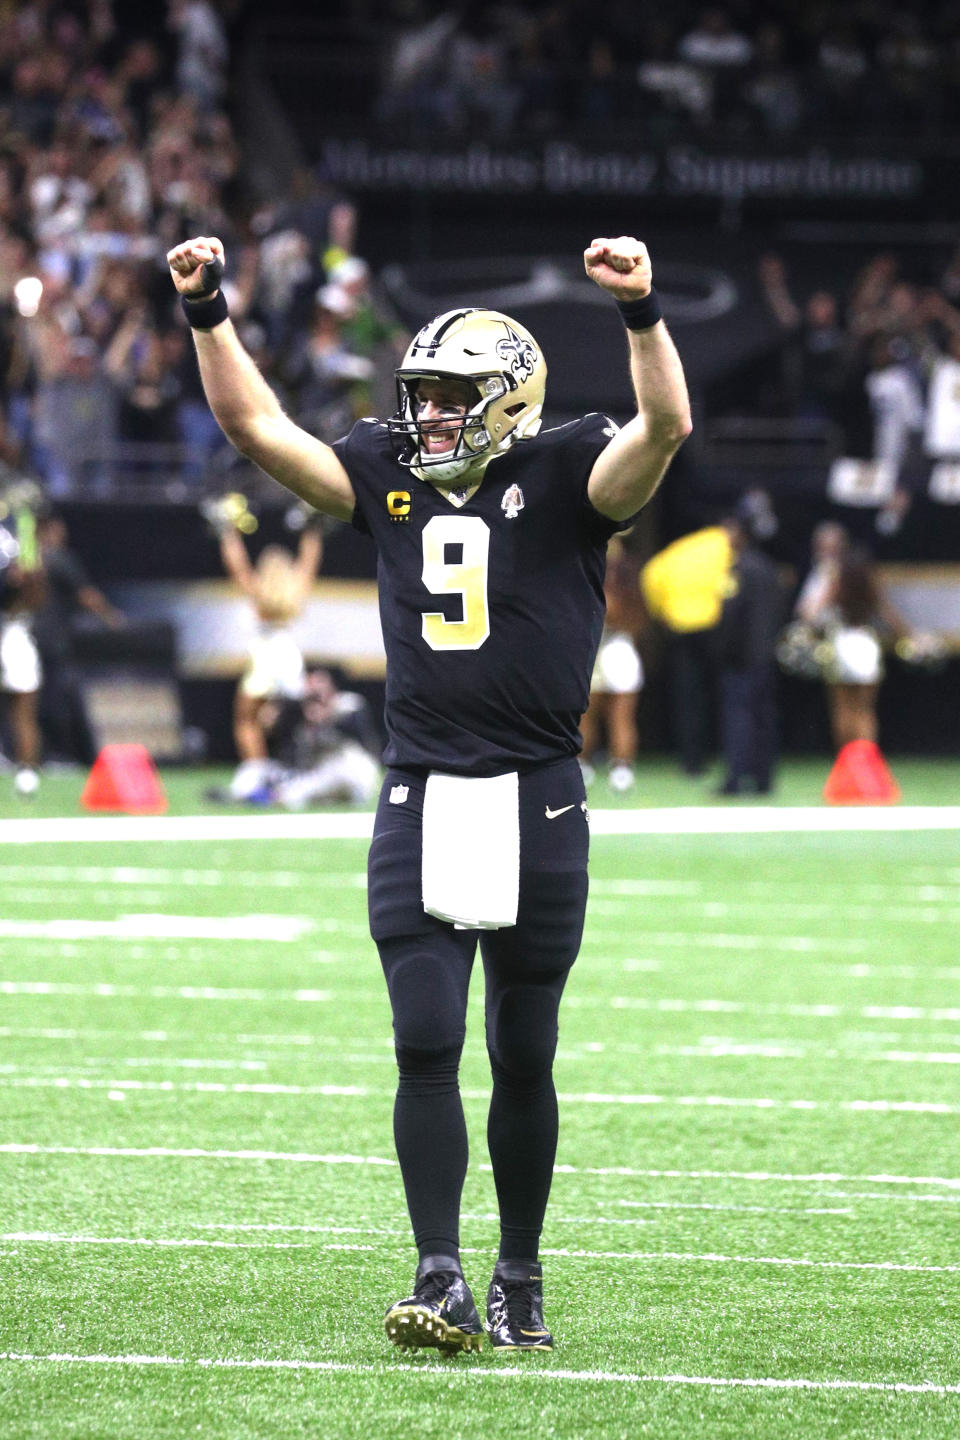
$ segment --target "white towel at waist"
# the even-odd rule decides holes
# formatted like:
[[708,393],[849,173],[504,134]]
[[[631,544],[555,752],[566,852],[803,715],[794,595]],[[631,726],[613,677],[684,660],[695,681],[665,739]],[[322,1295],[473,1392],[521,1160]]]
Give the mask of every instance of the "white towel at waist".
[[424,795],[422,841],[422,884],[424,911],[461,928],[495,929],[516,924],[519,887],[519,817],[518,774],[514,772],[487,778],[467,778],[432,772],[428,778]]

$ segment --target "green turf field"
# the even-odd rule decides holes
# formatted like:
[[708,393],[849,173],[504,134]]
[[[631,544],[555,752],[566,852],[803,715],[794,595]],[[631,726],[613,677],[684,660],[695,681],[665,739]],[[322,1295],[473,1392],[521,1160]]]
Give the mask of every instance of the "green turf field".
[[[547,1317],[558,1343],[553,1356],[404,1356],[382,1337],[382,1311],[409,1287],[414,1263],[390,1136],[393,1074],[388,1007],[365,923],[364,840],[256,837],[227,823],[211,839],[177,838],[103,839],[100,819],[72,840],[0,842],[0,1429],[3,1440],[363,1437],[482,1440],[734,1437],[955,1440],[960,1430],[960,853],[957,829],[822,831],[814,809],[791,832],[749,833],[746,801],[718,803],[719,833],[649,833],[655,805],[703,805],[708,795],[660,766],[645,766],[638,791],[616,804],[647,807],[629,835],[595,834],[588,932],[560,1018],[561,1149],[544,1242]],[[492,1179],[483,1162],[487,1078],[477,989],[462,1076],[473,1147],[462,1234],[466,1275],[483,1294],[497,1246]],[[960,766],[894,762],[907,805],[957,803]],[[2,775],[0,817],[74,815],[82,776],[48,777],[36,806],[15,805]],[[773,805],[817,805],[825,765],[790,766]],[[173,815],[211,812],[198,798],[210,776],[164,775]],[[590,793],[594,809],[611,803],[602,781]]]

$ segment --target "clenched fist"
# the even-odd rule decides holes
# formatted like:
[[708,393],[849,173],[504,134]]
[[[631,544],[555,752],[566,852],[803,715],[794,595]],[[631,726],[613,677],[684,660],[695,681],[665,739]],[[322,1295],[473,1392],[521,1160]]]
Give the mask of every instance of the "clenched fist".
[[652,271],[649,255],[645,245],[634,237],[622,236],[614,239],[601,238],[593,240],[584,253],[584,264],[587,275],[602,288],[608,291],[619,301],[639,300],[649,293],[652,285]]
[[224,248],[222,242],[214,237],[197,237],[175,247],[167,253],[167,258],[172,278],[178,292],[189,299],[208,298],[216,293],[216,289],[210,289],[202,268],[211,261],[218,260],[222,263],[224,258]]

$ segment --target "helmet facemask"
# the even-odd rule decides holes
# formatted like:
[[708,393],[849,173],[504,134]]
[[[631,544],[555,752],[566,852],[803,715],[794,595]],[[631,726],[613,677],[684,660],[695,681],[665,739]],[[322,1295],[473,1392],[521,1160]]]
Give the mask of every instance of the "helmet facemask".
[[[387,423],[401,462],[419,478],[446,490],[479,483],[490,460],[505,452],[518,439],[539,430],[546,371],[542,356],[529,334],[509,318],[488,310],[452,311],[432,322],[414,339],[397,374],[399,413]],[[422,420],[423,401],[417,392],[422,381],[464,383],[467,388],[454,414]],[[440,432],[451,435],[453,443],[444,449],[431,449],[429,437]]]

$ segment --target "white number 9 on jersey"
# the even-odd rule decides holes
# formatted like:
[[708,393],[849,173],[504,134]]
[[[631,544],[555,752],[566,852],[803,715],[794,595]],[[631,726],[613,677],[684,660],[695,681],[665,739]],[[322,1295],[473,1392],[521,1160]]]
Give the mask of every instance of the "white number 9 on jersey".
[[460,594],[462,606],[462,619],[448,620],[442,612],[425,612],[422,617],[423,640],[434,650],[477,650],[491,634],[487,596],[488,562],[490,532],[486,522],[478,516],[433,516],[422,532],[423,561],[422,582],[431,594]]

